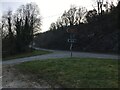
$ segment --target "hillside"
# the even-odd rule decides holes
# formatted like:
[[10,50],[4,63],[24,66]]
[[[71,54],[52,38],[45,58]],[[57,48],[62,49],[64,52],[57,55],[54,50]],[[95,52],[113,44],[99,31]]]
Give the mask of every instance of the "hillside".
[[[76,32],[75,36],[78,42],[74,43],[73,48],[74,51],[79,51],[102,52],[109,53],[107,52],[113,53],[117,53],[118,51],[118,34],[120,33],[120,29],[118,29],[118,13],[117,13],[119,9],[117,9],[119,5],[116,7],[110,12],[103,15],[99,15],[95,17],[97,18],[92,18],[93,21],[88,23],[82,23],[78,25],[74,25],[74,28],[77,29],[77,34]],[[67,40],[69,37],[69,33],[67,33],[66,29],[72,27],[70,26],[63,26],[65,27],[61,27],[56,30],[52,30],[42,33],[38,34],[35,38],[34,40],[36,44],[36,46],[44,48],[54,49],[58,49],[69,50],[70,45],[67,41]]]

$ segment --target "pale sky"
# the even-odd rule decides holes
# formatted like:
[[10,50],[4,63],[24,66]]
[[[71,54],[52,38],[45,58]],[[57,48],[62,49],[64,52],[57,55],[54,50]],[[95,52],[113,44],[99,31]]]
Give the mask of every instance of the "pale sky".
[[[64,11],[69,9],[71,5],[74,5],[78,7],[81,6],[86,7],[88,10],[93,9],[92,5],[94,4],[94,0],[18,0],[20,1],[16,0],[0,0],[0,15],[2,11],[3,14],[3,12],[8,10],[10,9],[15,11],[19,6],[27,3],[34,2],[38,5],[40,10],[40,14],[42,18],[42,24],[41,29],[42,29],[41,33],[42,32],[49,30],[50,25],[51,23],[56,21],[58,17],[60,17],[63,13]],[[115,0],[108,0],[111,1],[117,1]]]

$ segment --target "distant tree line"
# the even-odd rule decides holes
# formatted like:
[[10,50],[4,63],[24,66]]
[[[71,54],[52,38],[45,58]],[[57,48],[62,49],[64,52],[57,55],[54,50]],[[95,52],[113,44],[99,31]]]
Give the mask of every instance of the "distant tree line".
[[72,5],[70,9],[68,11],[64,11],[64,12],[61,17],[59,17],[55,23],[53,23],[55,22],[51,23],[50,28],[50,30],[56,30],[62,27],[70,26],[74,25],[78,25],[83,21],[84,17],[87,12],[87,9],[84,7],[79,7],[77,10],[77,7],[73,5]]
[[[94,10],[86,11],[88,10],[84,7],[79,7],[77,8],[76,6],[72,5],[71,6],[69,10],[68,11],[64,11],[64,14],[63,12],[62,16],[59,17],[56,22],[51,23],[49,30],[57,30],[61,27],[76,25],[80,25],[82,23],[87,23],[94,22],[93,18],[95,19],[96,16],[99,16],[110,13],[113,9],[114,11],[115,6],[114,6],[113,2],[110,3],[106,1],[107,2],[103,3],[104,0],[96,0],[97,6],[97,8],[92,9]],[[103,9],[104,6],[104,11]]]
[[10,10],[4,14],[3,14],[1,22],[1,27],[2,25],[1,29],[2,33],[1,31],[2,39],[2,51],[3,57],[8,55],[12,55],[18,53],[26,52],[30,50],[29,47],[29,46],[33,39],[35,33],[36,33],[40,30],[41,22],[40,13],[39,15],[39,10],[38,6],[34,3],[30,3],[25,5],[20,6],[14,14],[12,14],[14,13]]
[[120,28],[119,30],[118,25],[119,14],[118,13],[120,9],[119,6],[120,2],[116,7],[113,3],[109,3],[109,5],[107,1],[106,3],[100,2],[103,0],[97,0],[97,4],[98,6],[92,10],[87,11],[86,8],[83,7],[77,8],[74,6],[73,6],[67,11],[65,11],[61,17],[59,17],[57,21],[52,23],[49,29],[49,31],[43,33],[37,34],[34,40],[36,42],[36,46],[43,47],[43,48],[60,49],[69,50],[69,48],[70,44],[66,41],[69,37],[69,33],[68,33],[65,31],[69,28],[73,28],[77,29],[77,33],[75,35],[75,39],[76,37],[77,41],[74,45],[73,50],[79,51],[83,51],[102,52],[109,52],[118,53],[118,47],[119,45],[118,40],[118,36],[120,32]]

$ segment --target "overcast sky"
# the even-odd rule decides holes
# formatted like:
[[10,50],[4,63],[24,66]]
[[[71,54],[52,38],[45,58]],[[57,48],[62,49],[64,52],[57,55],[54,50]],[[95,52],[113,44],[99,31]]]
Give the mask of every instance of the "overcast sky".
[[[40,10],[40,14],[42,17],[42,32],[47,31],[49,28],[51,23],[56,21],[58,17],[60,17],[63,13],[64,11],[69,9],[71,5],[74,5],[78,7],[81,6],[86,7],[88,10],[93,9],[92,5],[94,4],[94,0],[0,0],[0,14],[10,9],[14,11],[21,5],[32,2],[34,2],[39,6]],[[115,0],[107,0],[110,1],[117,1]]]

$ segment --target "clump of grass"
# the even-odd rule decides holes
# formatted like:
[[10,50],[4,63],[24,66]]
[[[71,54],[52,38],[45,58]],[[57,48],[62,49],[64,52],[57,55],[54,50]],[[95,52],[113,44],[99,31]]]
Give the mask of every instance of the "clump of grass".
[[20,64],[16,66],[15,67],[25,74],[34,75],[36,81],[39,82],[38,79],[42,79],[48,82],[52,85],[59,85],[64,88],[100,88],[100,87],[107,88],[114,88],[118,87],[118,65],[117,60],[107,59],[83,58],[63,58],[61,59],[50,59],[41,61],[37,61],[27,62]]

